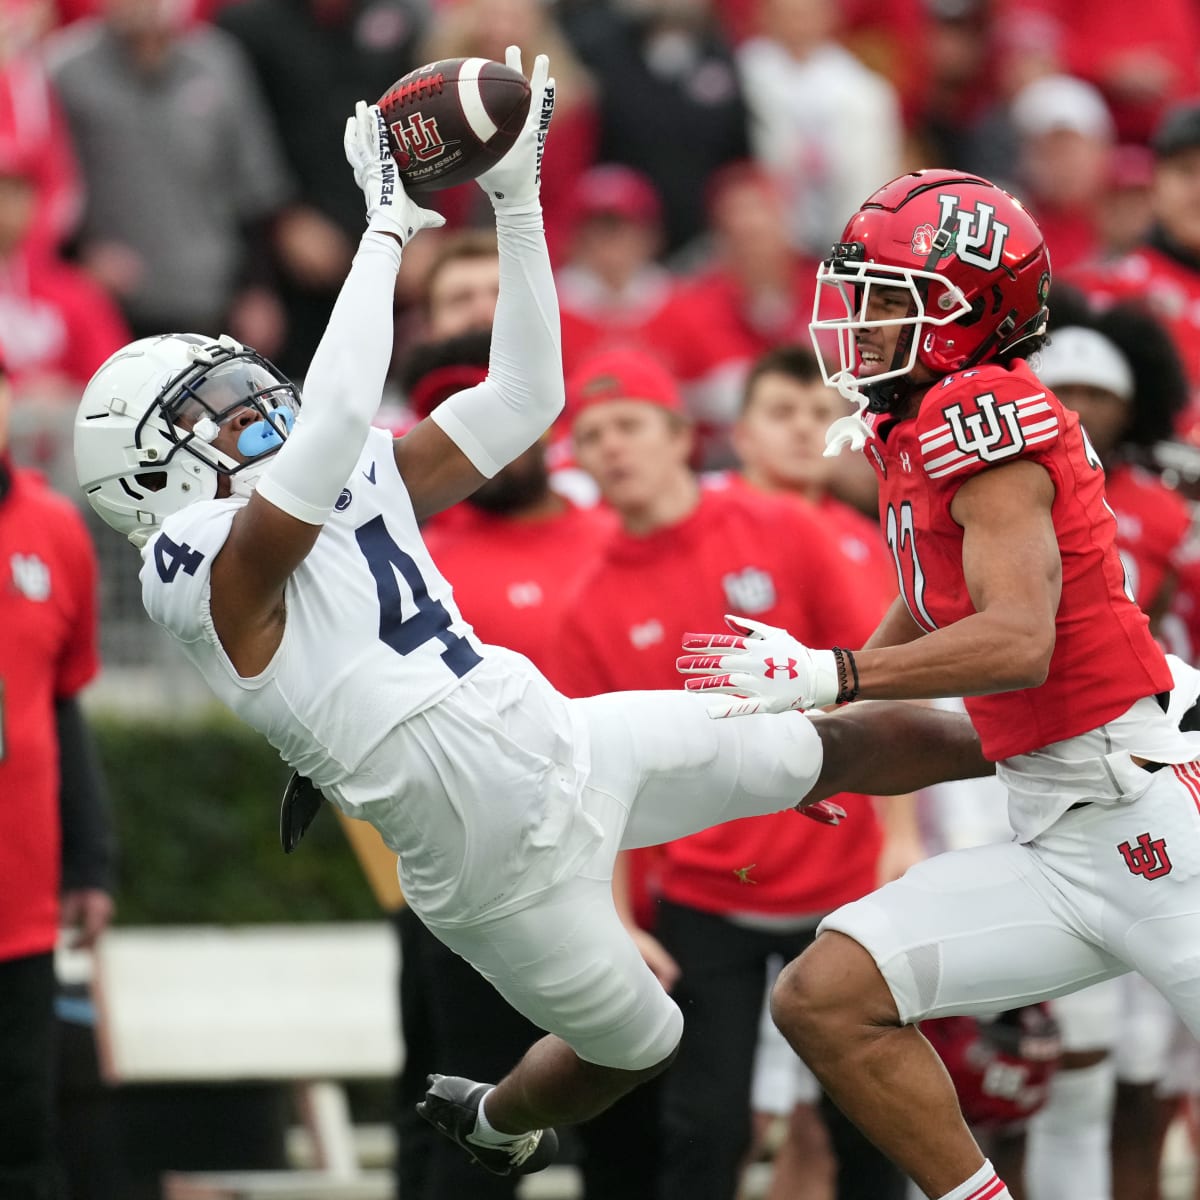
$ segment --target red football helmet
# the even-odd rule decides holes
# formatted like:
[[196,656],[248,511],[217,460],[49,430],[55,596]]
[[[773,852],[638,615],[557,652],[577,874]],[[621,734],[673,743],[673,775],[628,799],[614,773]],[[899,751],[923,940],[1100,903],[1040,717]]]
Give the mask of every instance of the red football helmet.
[[1046,1004],[1034,1004],[1007,1012],[992,1020],[966,1016],[943,1018],[922,1022],[919,1028],[938,1053],[953,1080],[965,1119],[973,1126],[988,1129],[1017,1129],[1046,1102],[1049,1082],[1057,1067],[1062,1047],[1057,1024]]
[[[810,329],[825,380],[851,399],[858,398],[856,331],[863,328],[896,325],[909,327],[899,338],[890,368],[865,380],[868,386],[906,375],[918,361],[938,377],[991,360],[1044,331],[1050,278],[1049,257],[1041,230],[1019,201],[986,179],[957,171],[926,170],[899,177],[876,191],[849,221],[838,244],[817,271],[818,287]],[[871,287],[906,288],[912,297],[909,314],[900,318],[866,321]],[[838,369],[830,371],[824,358],[837,340]],[[829,305],[830,288],[840,297]]]

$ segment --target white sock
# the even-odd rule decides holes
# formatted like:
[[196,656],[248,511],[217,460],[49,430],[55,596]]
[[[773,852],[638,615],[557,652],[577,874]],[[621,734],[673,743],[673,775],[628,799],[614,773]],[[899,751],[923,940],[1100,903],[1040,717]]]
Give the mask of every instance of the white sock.
[[1110,1124],[1115,1085],[1115,1067],[1111,1057],[1089,1068],[1057,1071],[1050,1081],[1047,1103],[1029,1122],[1026,1153],[1026,1181],[1029,1200],[1111,1200]]
[[1012,1200],[1012,1196],[1005,1184],[998,1178],[990,1161],[985,1160],[983,1166],[966,1181],[938,1200]]
[[494,1129],[487,1120],[485,1109],[487,1098],[492,1094],[493,1088],[486,1093],[478,1108],[476,1125],[470,1136],[472,1140],[476,1141],[482,1144],[504,1145],[518,1140],[527,1135],[521,1134],[510,1134],[501,1132]]

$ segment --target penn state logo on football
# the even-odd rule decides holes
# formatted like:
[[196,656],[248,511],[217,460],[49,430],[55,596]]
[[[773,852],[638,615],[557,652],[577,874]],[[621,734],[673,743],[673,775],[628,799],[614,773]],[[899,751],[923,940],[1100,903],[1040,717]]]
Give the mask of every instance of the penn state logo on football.
[[1010,227],[995,219],[996,207],[976,200],[974,209],[964,207],[959,197],[952,194],[939,194],[940,216],[939,227],[945,229],[957,225],[957,233],[953,241],[953,249],[961,261],[991,271],[999,267]]

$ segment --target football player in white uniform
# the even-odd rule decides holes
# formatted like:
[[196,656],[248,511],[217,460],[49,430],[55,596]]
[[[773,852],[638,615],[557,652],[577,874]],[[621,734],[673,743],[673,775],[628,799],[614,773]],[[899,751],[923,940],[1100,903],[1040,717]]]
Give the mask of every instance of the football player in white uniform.
[[533,68],[531,115],[513,150],[478,179],[495,209],[502,276],[488,378],[453,396],[400,440],[371,427],[391,357],[393,292],[402,249],[417,232],[442,220],[412,203],[403,190],[378,109],[361,104],[347,125],[346,152],[367,201],[368,225],[306,379],[305,396],[253,351],[231,340],[176,334],[139,340],[107,360],[86,389],[75,424],[79,483],[97,512],[141,549],[143,599],[151,617],[179,641],[217,695],[344,813],[372,822],[399,857],[399,876],[410,906],[439,938],[473,964],[517,1009],[548,1032],[497,1087],[435,1075],[421,1112],[486,1168],[500,1174],[537,1171],[554,1157],[553,1124],[587,1119],[669,1063],[680,1037],[682,1016],[641,958],[615,912],[609,883],[617,850],[680,837],[731,818],[772,812],[848,789],[877,794],[987,770],[966,721],[906,705],[876,725],[870,706],[814,723],[797,713],[757,722],[711,722],[701,699],[682,692],[626,693],[568,702],[520,655],[479,643],[423,545],[417,522],[466,496],[540,437],[564,403],[558,314],[539,201],[540,158],[554,93],[542,56]]

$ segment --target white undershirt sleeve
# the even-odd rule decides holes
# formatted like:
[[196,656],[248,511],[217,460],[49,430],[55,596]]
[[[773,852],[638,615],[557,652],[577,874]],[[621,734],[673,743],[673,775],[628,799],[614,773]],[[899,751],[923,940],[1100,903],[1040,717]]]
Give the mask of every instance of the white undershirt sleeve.
[[536,441],[564,408],[564,391],[559,312],[540,211],[532,214],[496,213],[500,268],[500,287],[492,335],[488,374],[483,383],[452,395],[430,415],[481,474],[490,478]]
[[324,525],[363,448],[381,399],[392,351],[394,289],[401,256],[400,244],[390,236],[369,231],[364,234],[305,379],[302,407],[294,428],[257,483],[257,492],[277,507],[309,525]]

